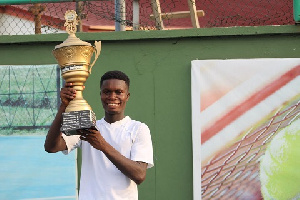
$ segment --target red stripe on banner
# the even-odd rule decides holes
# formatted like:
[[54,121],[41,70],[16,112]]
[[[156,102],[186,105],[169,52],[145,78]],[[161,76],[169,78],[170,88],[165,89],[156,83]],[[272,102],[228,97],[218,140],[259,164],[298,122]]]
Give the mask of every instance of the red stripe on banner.
[[251,96],[243,102],[232,109],[225,115],[223,116],[218,120],[211,126],[202,132],[201,137],[201,144],[205,143],[208,140],[213,136],[215,135],[233,121],[235,120],[253,107],[285,85],[299,75],[300,75],[300,65],[299,65],[287,72],[279,78],[268,85],[261,90],[257,92]]

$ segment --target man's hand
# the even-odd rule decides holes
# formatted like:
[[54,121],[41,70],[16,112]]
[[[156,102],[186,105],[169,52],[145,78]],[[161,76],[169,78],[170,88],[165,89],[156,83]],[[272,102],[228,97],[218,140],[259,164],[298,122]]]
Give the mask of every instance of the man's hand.
[[66,107],[69,105],[70,101],[74,99],[76,96],[76,90],[71,87],[73,87],[73,83],[66,83],[64,87],[62,89],[61,87],[60,96],[62,104]]
[[78,130],[79,134],[81,135],[80,138],[82,140],[89,142],[91,146],[95,147],[94,148],[99,150],[102,151],[104,150],[104,143],[106,143],[106,142],[99,131],[94,127],[89,128],[91,129],[82,129]]

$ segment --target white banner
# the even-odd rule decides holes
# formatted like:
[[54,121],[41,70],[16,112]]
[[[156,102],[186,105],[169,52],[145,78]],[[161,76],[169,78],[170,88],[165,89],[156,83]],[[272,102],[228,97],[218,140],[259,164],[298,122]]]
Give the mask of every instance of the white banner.
[[284,103],[294,98],[300,94],[300,79],[299,75],[300,69],[300,59],[288,58],[267,58],[265,59],[244,59],[222,60],[195,60],[191,62],[192,112],[193,147],[194,197],[195,200],[201,199],[201,165],[207,164],[208,161],[219,152],[234,141],[244,132],[252,127],[272,112],[280,107]]

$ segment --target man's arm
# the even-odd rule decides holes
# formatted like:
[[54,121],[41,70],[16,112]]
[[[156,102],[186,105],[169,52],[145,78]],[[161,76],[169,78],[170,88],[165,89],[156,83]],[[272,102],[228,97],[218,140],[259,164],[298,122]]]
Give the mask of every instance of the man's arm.
[[147,166],[149,164],[142,162],[134,161],[125,157],[108,143],[107,143],[98,130],[90,129],[88,130],[81,130],[81,139],[86,141],[90,143],[93,147],[103,152],[110,161],[125,175],[138,184],[140,184],[145,180],[146,176]]
[[67,148],[66,143],[62,137],[62,134],[60,130],[61,125],[62,121],[62,114],[65,110],[65,106],[62,104],[61,104],[54,120],[47,134],[44,146],[46,152],[47,151],[49,153],[56,153],[56,152],[65,150]]
[[140,184],[146,179],[147,163],[134,161],[127,158],[120,153],[109,144],[106,142],[104,146],[102,151],[113,164],[124,174],[132,180],[137,184],[139,185]]
[[62,138],[62,134],[60,130],[62,121],[62,114],[65,110],[70,101],[76,97],[76,92],[75,90],[70,87],[72,87],[72,83],[66,83],[64,88],[62,88],[60,94],[61,100],[61,104],[59,108],[55,118],[47,134],[44,146],[45,150],[46,151],[50,153],[57,153],[55,152],[66,150],[67,148],[65,140]]

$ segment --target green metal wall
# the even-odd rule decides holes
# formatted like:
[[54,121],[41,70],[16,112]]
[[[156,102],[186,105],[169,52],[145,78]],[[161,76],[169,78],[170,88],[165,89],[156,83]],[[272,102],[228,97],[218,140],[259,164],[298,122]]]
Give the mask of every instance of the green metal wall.
[[[191,110],[191,61],[198,59],[223,59],[246,58],[296,58],[300,56],[300,39],[299,34],[300,30],[298,26],[276,26],[272,27],[243,27],[199,29],[164,31],[148,31],[76,34],[83,40],[91,42],[98,40],[102,40],[102,52],[92,71],[91,75],[87,81],[84,95],[97,115],[98,119],[102,118],[103,113],[99,95],[99,78],[107,70],[119,69],[127,73],[131,79],[131,95],[126,111],[128,115],[135,119],[145,122],[150,127],[153,140],[154,150],[155,167],[148,171],[146,181],[139,187],[141,200],[164,200],[169,199],[174,200],[193,199],[193,180]],[[59,44],[67,38],[66,34],[53,35],[21,36],[0,36],[0,64],[52,64],[56,62],[51,52],[55,45]]]

